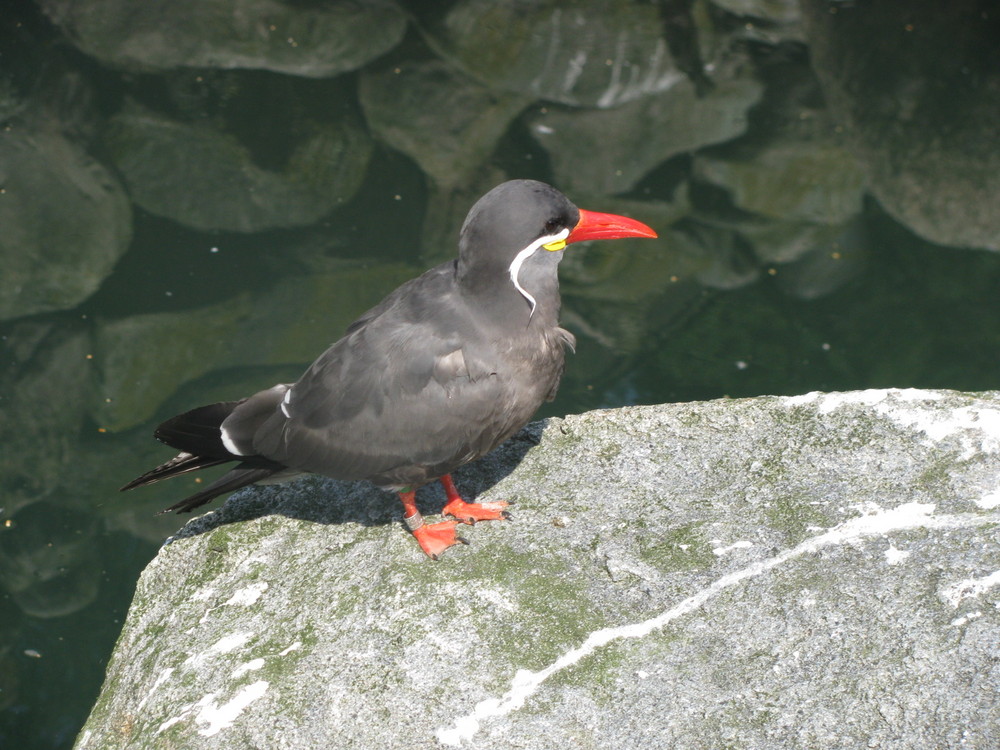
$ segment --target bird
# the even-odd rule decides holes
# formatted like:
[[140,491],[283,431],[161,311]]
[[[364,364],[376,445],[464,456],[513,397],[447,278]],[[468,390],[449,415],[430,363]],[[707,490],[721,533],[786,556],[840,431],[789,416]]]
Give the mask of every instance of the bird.
[[[164,421],[153,436],[180,454],[123,486],[123,491],[209,467],[234,463],[227,474],[161,512],[189,512],[221,495],[255,483],[274,483],[309,472],[343,480],[367,480],[380,488],[397,492],[403,505],[403,521],[428,557],[437,560],[451,545],[468,542],[457,534],[458,524],[510,519],[506,501],[465,503],[450,476],[458,468],[485,455],[524,427],[543,403],[554,398],[564,370],[565,350],[575,348],[575,336],[558,325],[560,302],[557,268],[567,246],[580,241],[658,236],[651,227],[628,217],[580,209],[553,186],[530,179],[504,181],[474,203],[460,230],[457,256],[406,282],[348,326],[343,336],[322,353],[295,383],[278,384],[242,399],[201,406]],[[448,497],[441,514],[452,519],[427,524],[416,507],[416,489],[437,479]]]

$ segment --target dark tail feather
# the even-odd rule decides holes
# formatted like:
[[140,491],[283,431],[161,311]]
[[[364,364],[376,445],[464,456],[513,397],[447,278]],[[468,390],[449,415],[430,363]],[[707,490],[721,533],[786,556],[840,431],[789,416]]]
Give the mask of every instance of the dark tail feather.
[[221,495],[255,483],[267,478],[286,468],[276,464],[270,467],[262,467],[247,463],[241,463],[204,489],[165,509],[159,513],[174,511],[181,513],[189,512]]
[[196,408],[167,420],[158,426],[154,432],[154,436],[161,441],[181,451],[199,456],[219,458],[234,460],[233,456],[222,443],[220,428],[223,422],[243,400],[217,403]]
[[231,457],[221,458],[194,455],[183,451],[176,457],[136,478],[120,488],[120,491],[125,491],[141,486],[157,482],[175,476],[224,463],[233,460]]
[[153,435],[162,442],[181,451],[179,455],[121,487],[124,491],[196,470],[238,460],[223,446],[220,428],[223,421],[241,402],[233,401],[213,404],[196,408],[167,420],[158,426]]
[[[218,496],[260,481],[286,469],[283,465],[259,456],[237,456],[228,450],[222,440],[221,425],[245,399],[241,401],[222,402],[196,408],[167,420],[158,426],[154,433],[156,438],[180,451],[179,455],[123,486],[123,491],[193,471],[234,461],[241,461],[237,466],[202,490],[162,511],[189,512]],[[276,388],[265,392],[261,400],[267,403],[280,399],[283,391]]]

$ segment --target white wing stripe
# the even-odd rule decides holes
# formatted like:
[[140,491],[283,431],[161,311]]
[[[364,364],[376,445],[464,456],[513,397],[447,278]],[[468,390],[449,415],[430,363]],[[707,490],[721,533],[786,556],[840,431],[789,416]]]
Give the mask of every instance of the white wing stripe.
[[220,427],[221,436],[221,440],[225,448],[231,453],[238,456],[246,455],[239,450],[232,438],[224,427]]

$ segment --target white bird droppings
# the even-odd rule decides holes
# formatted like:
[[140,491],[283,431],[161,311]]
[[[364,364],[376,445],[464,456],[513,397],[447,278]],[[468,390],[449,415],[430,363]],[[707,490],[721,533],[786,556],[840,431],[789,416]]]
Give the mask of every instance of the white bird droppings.
[[841,393],[815,393],[783,398],[784,403],[791,406],[814,405],[820,414],[827,414],[846,405],[860,405],[870,407],[878,414],[886,417],[897,424],[923,433],[929,443],[934,444],[947,439],[954,440],[960,450],[960,459],[965,460],[978,453],[993,454],[1000,453],[1000,410],[981,406],[973,406],[936,410],[910,405],[941,400],[946,396],[940,392],[918,389],[870,389],[870,390]]
[[979,507],[986,510],[991,510],[1000,506],[1000,489],[988,493],[974,502]]
[[744,541],[738,541],[728,546],[714,548],[713,553],[717,556],[721,557],[732,551],[739,549],[745,549],[753,546],[753,542],[742,540]]
[[974,611],[953,620],[948,624],[955,627],[960,627],[975,619],[979,618],[983,615],[983,611]]
[[[610,642],[622,639],[643,637],[675,620],[700,608],[723,591],[799,557],[814,553],[823,548],[857,541],[866,537],[879,536],[892,532],[918,528],[944,529],[974,527],[989,520],[981,514],[961,514],[933,516],[934,504],[906,503],[894,508],[850,519],[775,556],[758,561],[742,569],[721,577],[704,588],[653,618],[633,624],[603,629],[591,633],[579,647],[572,649],[538,672],[519,670],[515,673],[509,689],[503,696],[478,702],[470,714],[455,718],[451,727],[439,727],[435,736],[443,744],[455,747],[472,740],[484,721],[504,716],[522,707],[550,676],[575,664]],[[1000,584],[1000,571],[984,579],[978,579],[974,588]]]
[[252,703],[264,695],[269,687],[269,682],[261,680],[243,688],[230,700],[221,706],[216,705],[214,701],[214,693],[199,702],[201,709],[195,717],[196,724],[207,725],[199,730],[199,734],[206,737],[213,736],[222,730],[230,727],[244,710]]
[[957,606],[966,598],[979,597],[994,586],[1000,586],[1000,570],[999,570],[981,578],[962,581],[944,590],[942,596],[953,606]]
[[892,545],[891,544],[885,553],[886,562],[890,565],[895,565],[901,562],[910,556],[910,552],[906,550],[901,550]]
[[251,637],[251,633],[236,633],[222,638],[209,648],[208,653],[214,654],[217,653],[227,653],[247,643]]
[[248,606],[255,603],[268,588],[268,583],[261,581],[238,591],[228,600],[223,604],[228,605],[235,605]]
[[141,711],[145,704],[156,690],[173,674],[174,670],[173,668],[165,668],[156,679],[154,683],[146,695],[136,707],[136,712]]
[[237,679],[250,671],[255,671],[261,669],[264,665],[266,661],[262,658],[256,658],[236,668],[230,675],[232,679]]
[[188,657],[183,664],[187,667],[196,668],[213,656],[219,654],[227,653],[246,644],[252,636],[250,633],[236,633],[222,638],[203,652]]

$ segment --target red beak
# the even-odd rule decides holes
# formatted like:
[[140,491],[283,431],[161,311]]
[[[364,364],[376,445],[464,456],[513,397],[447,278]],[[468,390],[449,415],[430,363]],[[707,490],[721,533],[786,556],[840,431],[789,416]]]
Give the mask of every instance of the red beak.
[[639,221],[618,215],[595,212],[579,209],[580,217],[579,221],[566,240],[567,244],[586,240],[609,239],[617,239],[631,237],[656,238],[657,234],[653,229]]

